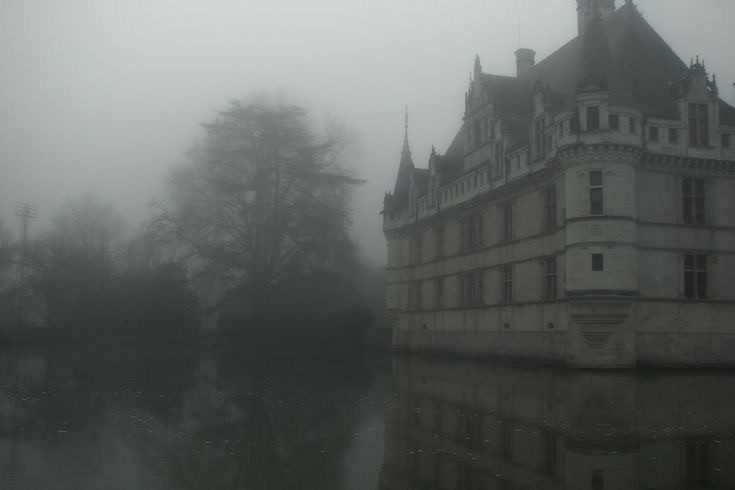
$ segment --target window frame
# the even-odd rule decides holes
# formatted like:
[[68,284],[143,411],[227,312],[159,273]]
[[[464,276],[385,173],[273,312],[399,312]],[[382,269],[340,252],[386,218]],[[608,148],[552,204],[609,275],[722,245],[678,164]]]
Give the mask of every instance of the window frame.
[[706,182],[704,178],[700,178],[684,177],[681,182],[681,189],[682,217],[684,224],[688,225],[701,226],[707,224],[707,201]]
[[620,127],[620,118],[618,114],[609,114],[608,117],[608,125],[610,130],[619,131]]
[[708,299],[709,280],[708,261],[708,256],[704,254],[687,254],[684,256],[683,271],[683,291],[685,299],[694,300],[704,300]]
[[649,141],[654,142],[659,142],[660,138],[659,131],[659,127],[654,125],[650,125],[649,128],[649,133],[648,137]]
[[591,256],[591,272],[604,272],[604,254],[600,253],[592,253]]
[[558,207],[557,198],[556,185],[553,184],[546,187],[543,192],[543,231],[553,231],[557,226],[557,211]]
[[543,279],[542,283],[543,287],[542,295],[543,299],[549,301],[558,299],[558,262],[556,256],[551,256],[543,260]]
[[710,128],[709,104],[697,102],[689,102],[688,106],[689,142],[689,146],[702,147],[706,147],[710,146],[709,130]]
[[[603,172],[598,170],[589,171],[589,214],[592,216],[597,216],[604,215],[604,181]],[[595,178],[593,181],[593,176],[599,176],[599,184]]]
[[501,303],[506,304],[514,303],[514,266],[510,264],[501,267],[501,274],[500,278],[501,282]]
[[[597,104],[593,106],[586,106],[586,131],[600,131],[600,108]],[[591,122],[594,121],[594,123]]]

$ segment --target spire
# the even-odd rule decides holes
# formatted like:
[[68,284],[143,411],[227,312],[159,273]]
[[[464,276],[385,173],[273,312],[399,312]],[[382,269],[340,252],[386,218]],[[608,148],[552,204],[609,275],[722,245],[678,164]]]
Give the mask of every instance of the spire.
[[414,168],[414,164],[412,160],[410,148],[408,140],[408,109],[406,105],[405,113],[404,128],[404,139],[398,173],[394,189],[393,197],[396,205],[401,206],[408,202],[408,198],[410,183],[410,179]]
[[405,111],[404,134],[404,138],[402,152],[402,162],[404,158],[411,159],[411,155],[409,143],[408,138],[408,108],[406,105]]
[[474,74],[475,80],[479,80],[481,73],[482,70],[481,65],[479,54],[476,54],[476,56],[474,64]]

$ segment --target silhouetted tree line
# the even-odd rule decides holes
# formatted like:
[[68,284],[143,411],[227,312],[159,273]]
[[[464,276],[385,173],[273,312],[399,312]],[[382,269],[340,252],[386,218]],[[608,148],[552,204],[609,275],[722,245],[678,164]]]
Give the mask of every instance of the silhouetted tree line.
[[89,193],[69,200],[55,214],[50,229],[23,247],[0,222],[0,327],[6,336],[23,336],[42,331],[45,336],[83,340],[130,338],[166,339],[218,335],[240,338],[299,338],[308,344],[353,346],[374,320],[374,311],[380,311],[382,278],[359,261],[358,249],[349,231],[351,190],[361,183],[342,165],[350,153],[351,134],[333,123],[318,131],[303,108],[285,102],[260,97],[232,103],[205,126],[204,139],[189,152],[187,161],[170,172],[165,197],[155,204],[150,220],[134,235],[126,234],[123,219],[109,204]]

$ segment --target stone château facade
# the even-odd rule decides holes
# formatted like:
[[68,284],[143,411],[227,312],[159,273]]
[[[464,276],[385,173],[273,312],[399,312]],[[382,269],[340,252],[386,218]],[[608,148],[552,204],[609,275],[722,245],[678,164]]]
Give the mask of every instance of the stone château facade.
[[516,77],[483,74],[478,57],[466,97],[463,125],[444,155],[432,151],[427,169],[415,168],[406,138],[393,194],[386,194],[383,212],[388,248],[387,308],[393,325],[393,347],[398,350],[436,352],[484,358],[497,357],[585,367],[633,367],[637,365],[735,365],[735,109],[720,99],[715,75],[709,76],[703,59],[684,63],[654,31],[630,0],[616,10],[614,0],[578,0],[579,35],[537,64],[533,50],[518,49]]

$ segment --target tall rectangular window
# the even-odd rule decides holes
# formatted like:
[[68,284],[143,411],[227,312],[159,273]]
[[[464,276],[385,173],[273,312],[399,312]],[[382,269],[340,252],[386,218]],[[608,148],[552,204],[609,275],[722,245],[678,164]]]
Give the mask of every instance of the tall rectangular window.
[[440,310],[443,306],[443,288],[444,282],[443,277],[435,278],[435,308]]
[[513,239],[514,230],[513,217],[513,205],[511,201],[507,201],[501,204],[501,209],[502,213],[501,218],[502,226],[501,233],[502,239],[507,241]]
[[461,221],[462,229],[462,250],[466,252],[476,250],[482,248],[484,242],[482,213],[476,213],[466,217]]
[[422,281],[417,281],[412,283],[413,289],[413,309],[417,311],[421,311],[423,306],[422,303]]
[[514,298],[513,289],[513,266],[509,266],[502,267],[501,272],[501,301],[504,303],[509,303],[513,302]]
[[688,105],[689,139],[689,144],[693,146],[705,146],[709,145],[709,110],[708,105],[704,104],[689,103]]
[[696,255],[692,254],[685,256],[684,273],[684,287],[685,297],[689,299],[707,299],[707,255]]
[[474,306],[484,304],[483,281],[484,275],[483,271],[474,271],[465,273],[460,276],[461,282],[461,299],[461,304],[467,306]]
[[599,130],[600,125],[599,118],[599,106],[590,106],[586,108],[587,130],[590,131],[594,131]]
[[604,269],[604,255],[602,254],[592,254],[592,271],[598,272],[599,271],[603,271]]
[[700,225],[705,223],[705,184],[704,179],[696,179],[686,178],[682,180],[682,201],[683,219],[686,224],[695,224]]
[[631,117],[629,119],[629,130],[630,134],[637,134],[637,122],[635,118]]
[[619,130],[619,124],[620,124],[618,115],[612,115],[612,114],[608,116],[609,122],[609,128],[612,130]]
[[435,236],[436,240],[435,245],[435,258],[441,258],[444,254],[444,225],[439,225],[435,227]]
[[723,149],[729,149],[731,146],[731,135],[728,133],[723,133],[721,136],[721,145]]
[[659,128],[656,126],[649,126],[649,141],[656,142],[660,141],[659,140]]
[[558,125],[558,137],[559,139],[563,139],[564,137],[564,123],[562,122],[561,121]]
[[545,230],[550,231],[557,227],[557,202],[556,189],[555,185],[551,185],[544,190],[543,199],[544,197],[544,211],[543,215],[544,219],[543,224]]
[[422,261],[422,241],[421,234],[417,234],[412,237],[413,247],[413,264],[420,264]]
[[674,128],[669,128],[668,133],[668,135],[669,143],[674,144],[678,143],[678,130]]
[[589,175],[590,212],[591,215],[603,215],[603,179],[601,171],[592,171]]
[[557,298],[558,291],[557,290],[557,278],[558,274],[557,269],[557,262],[556,257],[551,257],[544,260],[543,271],[543,298],[546,300],[552,300]]

